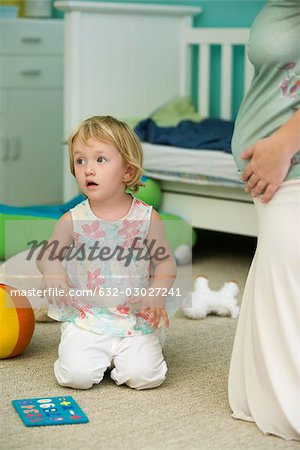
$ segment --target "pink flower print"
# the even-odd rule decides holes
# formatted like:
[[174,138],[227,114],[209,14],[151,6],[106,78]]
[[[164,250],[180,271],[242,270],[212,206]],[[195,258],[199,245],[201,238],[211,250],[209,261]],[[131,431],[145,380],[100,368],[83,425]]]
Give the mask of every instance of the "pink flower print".
[[96,269],[93,273],[89,271],[88,270],[87,278],[88,276],[87,288],[93,290],[97,289],[100,286],[105,282],[105,280],[102,276],[101,278],[101,273],[100,269]]
[[138,318],[139,317],[140,317],[146,321],[149,319],[149,313],[148,311],[142,314],[141,312],[140,312],[136,314]]
[[150,206],[148,205],[144,202],[138,199],[135,199],[135,205],[138,206],[142,205],[143,206]]
[[126,303],[123,304],[118,306],[117,307],[117,311],[122,314],[129,315],[129,312],[130,310]]
[[72,302],[72,306],[76,308],[80,313],[80,320],[82,320],[86,317],[86,313],[92,314],[93,315],[92,309],[92,305],[87,305],[83,306],[79,304],[77,300],[74,298],[73,297],[71,304]]
[[95,221],[90,225],[86,224],[82,225],[82,228],[85,234],[89,237],[93,239],[97,239],[102,237],[105,236],[105,232],[100,229],[100,223],[99,221]]
[[279,85],[280,91],[281,89],[282,97],[285,97],[288,91],[289,83],[289,79],[288,77],[284,77],[281,81]]
[[300,90],[300,80],[297,80],[295,84],[290,88],[290,94],[292,98],[294,98],[296,94],[297,91]]
[[[139,227],[142,221],[138,220],[128,221],[130,220],[125,219],[123,222],[123,228],[119,230],[118,234],[125,237],[124,238],[125,240],[123,244],[123,247],[130,247],[134,241],[134,239],[139,233]],[[136,249],[136,244],[135,247]]]
[[73,235],[74,242],[78,245],[79,245],[81,244],[79,238],[80,234],[76,232],[74,232]]
[[296,94],[300,89],[300,81],[299,76],[295,73],[290,71],[296,67],[296,63],[292,62],[289,62],[279,67],[279,69],[284,71],[286,72],[286,76],[280,81],[279,87],[281,91],[282,97],[293,98],[294,98]]
[[296,64],[295,62],[288,62],[290,63],[286,63],[279,67],[280,70],[283,70],[288,72],[290,70],[294,68],[295,68]]

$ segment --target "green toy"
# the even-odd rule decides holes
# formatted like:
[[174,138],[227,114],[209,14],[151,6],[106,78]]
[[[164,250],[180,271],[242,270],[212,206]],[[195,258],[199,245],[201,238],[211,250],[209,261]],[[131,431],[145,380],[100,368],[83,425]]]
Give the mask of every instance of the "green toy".
[[162,198],[162,194],[159,182],[156,180],[146,177],[142,177],[142,181],[145,185],[144,187],[140,187],[138,192],[134,196],[140,200],[141,200],[150,205],[152,205],[155,210],[158,210],[161,204]]
[[54,218],[26,215],[0,214],[0,260],[7,259],[16,254],[32,246],[28,243],[34,240],[40,242],[50,237],[54,228],[57,219]]
[[171,248],[174,252],[179,246],[186,245],[192,248],[196,241],[196,232],[189,223],[182,218],[176,215],[162,212],[159,212],[161,218],[164,222],[164,228]]

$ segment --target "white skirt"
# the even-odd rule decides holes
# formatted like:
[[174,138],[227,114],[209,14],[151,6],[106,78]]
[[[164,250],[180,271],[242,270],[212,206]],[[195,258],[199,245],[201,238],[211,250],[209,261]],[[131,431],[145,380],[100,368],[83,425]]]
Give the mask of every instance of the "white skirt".
[[300,440],[300,180],[292,180],[283,183],[270,202],[264,205],[257,199],[255,203],[258,219],[258,241],[256,253],[250,269],[244,293],[235,339],[229,375],[229,400],[234,418],[255,422],[262,432],[279,436],[283,438]]

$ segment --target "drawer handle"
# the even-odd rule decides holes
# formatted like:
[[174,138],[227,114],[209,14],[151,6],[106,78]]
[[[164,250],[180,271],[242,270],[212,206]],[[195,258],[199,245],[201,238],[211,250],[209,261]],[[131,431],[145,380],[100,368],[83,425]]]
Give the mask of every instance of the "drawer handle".
[[39,69],[30,69],[28,70],[23,70],[21,71],[21,75],[26,76],[36,76],[41,75],[42,71]]
[[23,37],[21,38],[21,42],[28,43],[40,43],[42,39],[39,37],[33,37],[27,36],[29,37]]

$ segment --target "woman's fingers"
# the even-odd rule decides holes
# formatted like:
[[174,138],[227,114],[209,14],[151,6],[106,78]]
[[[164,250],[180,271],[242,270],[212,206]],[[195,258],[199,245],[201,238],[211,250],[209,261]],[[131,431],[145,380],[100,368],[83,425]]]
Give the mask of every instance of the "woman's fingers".
[[245,188],[246,192],[251,192],[256,186],[259,181],[260,181],[258,177],[254,174],[252,174],[248,180]]
[[266,189],[261,199],[262,204],[263,203],[266,203],[271,200],[273,196],[280,186],[280,184],[276,185],[273,185],[269,184]]
[[252,197],[255,198],[262,195],[261,200],[262,203],[266,203],[271,200],[273,196],[277,190],[280,186],[280,184],[273,184],[269,183],[265,180],[259,180],[256,178],[253,177],[253,175],[247,184],[245,189],[247,192],[251,192]]
[[252,197],[256,197],[264,193],[268,185],[267,181],[263,180],[259,180],[256,185],[254,189],[252,189],[251,193]]
[[251,159],[251,158],[253,154],[254,148],[252,147],[254,146],[250,147],[246,149],[242,152],[240,156],[242,160],[243,159],[246,160]]

